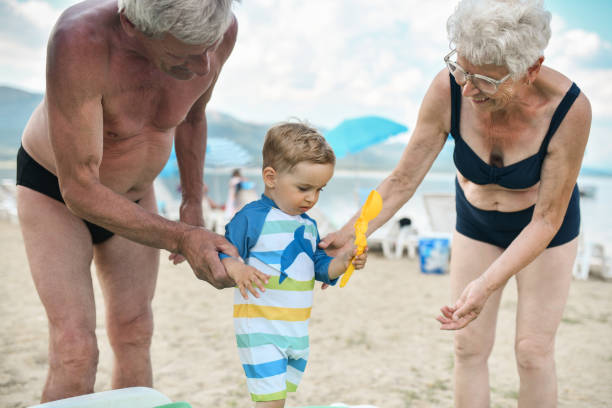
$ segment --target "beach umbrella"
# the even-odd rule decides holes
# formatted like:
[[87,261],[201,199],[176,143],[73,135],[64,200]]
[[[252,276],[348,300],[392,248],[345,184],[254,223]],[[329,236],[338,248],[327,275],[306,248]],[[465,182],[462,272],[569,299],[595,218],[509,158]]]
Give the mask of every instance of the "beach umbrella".
[[341,158],[350,153],[356,153],[370,146],[381,142],[393,136],[408,131],[407,127],[401,124],[379,116],[363,116],[342,121],[338,126],[325,133],[325,138],[333,149],[337,158]]
[[213,137],[208,137],[205,163],[206,167],[243,167],[247,165],[251,162],[251,156],[245,148],[240,144],[229,139]]
[[[250,163],[251,159],[251,155],[239,144],[229,139],[214,137],[209,137],[207,140],[205,166],[218,168],[229,167],[243,167]],[[170,157],[165,166],[160,173],[160,177],[165,178],[174,178],[179,176],[178,164],[175,150],[173,145]]]

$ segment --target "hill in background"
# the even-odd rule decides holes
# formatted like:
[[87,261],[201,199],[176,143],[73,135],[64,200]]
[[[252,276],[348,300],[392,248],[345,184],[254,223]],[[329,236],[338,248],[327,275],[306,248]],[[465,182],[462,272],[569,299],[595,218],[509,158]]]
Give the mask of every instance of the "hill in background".
[[20,144],[21,134],[26,123],[29,117],[35,108],[41,101],[43,96],[40,94],[31,93],[8,87],[0,86],[0,160],[14,160],[17,151]]
[[[0,162],[8,163],[15,160],[15,156],[20,144],[21,134],[32,112],[42,99],[42,94],[32,93],[10,87],[0,86]],[[271,124],[260,124],[243,121],[221,112],[209,111],[207,115],[209,137],[227,138],[239,144],[246,149],[253,159],[249,166],[257,167],[261,165],[261,149],[266,131]],[[355,169],[366,171],[371,170],[391,171],[398,161],[405,147],[404,143],[394,143],[388,142],[372,146],[358,153],[349,155],[337,161],[337,168],[346,170]],[[441,172],[450,172],[455,170],[452,158],[453,142],[451,137],[432,166],[432,171]],[[590,175],[603,176],[611,176],[612,172],[608,169],[583,167],[581,173]]]
[[[43,98],[42,94],[32,93],[10,87],[0,86],[0,161],[13,161],[20,144],[22,132],[32,112]],[[261,165],[261,149],[266,132],[271,124],[260,124],[243,121],[221,112],[209,111],[207,115],[209,137],[227,138],[239,144],[246,149],[253,159],[251,166],[257,167]],[[373,146],[357,154],[350,155],[338,161],[338,168],[349,169],[357,167],[362,170],[390,170],[400,157],[404,145],[397,143]]]

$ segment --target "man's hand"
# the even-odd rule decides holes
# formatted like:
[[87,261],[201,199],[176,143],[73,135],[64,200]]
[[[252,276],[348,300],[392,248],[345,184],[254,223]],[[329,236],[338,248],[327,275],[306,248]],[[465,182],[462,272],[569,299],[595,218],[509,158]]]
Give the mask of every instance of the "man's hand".
[[228,274],[235,282],[245,300],[248,299],[247,289],[257,298],[261,297],[256,288],[257,286],[261,292],[265,292],[265,287],[263,286],[269,282],[269,275],[266,274],[249,265],[245,264],[236,258],[224,258],[222,262]]
[[[202,206],[195,203],[194,204],[190,204],[186,202],[182,202],[180,208],[180,221],[189,225],[200,227],[204,227],[204,223],[202,210]],[[175,265],[183,262],[186,258],[181,255],[176,253],[170,253],[169,259]]]
[[179,244],[178,251],[188,262],[197,278],[208,282],[217,289],[220,289],[234,286],[234,282],[228,275],[224,267],[219,258],[219,251],[238,259],[239,255],[235,247],[222,236],[209,231],[200,227],[195,227],[185,232]]

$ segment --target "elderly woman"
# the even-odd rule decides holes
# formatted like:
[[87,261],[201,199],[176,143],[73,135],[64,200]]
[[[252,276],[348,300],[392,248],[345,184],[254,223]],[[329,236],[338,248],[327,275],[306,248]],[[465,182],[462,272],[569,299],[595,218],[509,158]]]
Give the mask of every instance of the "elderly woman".
[[[549,40],[551,16],[537,0],[462,0],[446,25],[453,49],[443,57],[446,67],[435,77],[424,98],[413,134],[396,169],[377,187],[384,200],[383,211],[370,224],[370,233],[389,219],[412,195],[423,179],[450,134],[455,142],[457,224],[454,232],[450,275],[453,305],[443,307],[438,318],[442,329],[458,330],[455,334],[455,403],[457,407],[489,407],[488,360],[494,341],[497,314],[503,289],[509,278],[515,275],[518,292],[515,349],[520,380],[519,407],[551,407],[556,405],[557,392],[554,357],[554,341],[566,301],[576,252],[580,221],[579,195],[576,183],[590,128],[591,112],[589,101],[574,83],[561,73],[543,65],[543,52]],[[339,231],[325,238],[321,246],[332,249],[344,245],[351,237],[352,219]]]

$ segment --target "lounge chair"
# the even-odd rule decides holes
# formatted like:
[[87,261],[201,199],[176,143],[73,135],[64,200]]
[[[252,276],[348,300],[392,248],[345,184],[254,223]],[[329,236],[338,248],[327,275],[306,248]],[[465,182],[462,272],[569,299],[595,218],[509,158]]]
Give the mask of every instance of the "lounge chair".
[[586,239],[585,234],[581,232],[579,236],[578,253],[574,264],[573,273],[574,278],[578,280],[587,280],[590,275],[595,275],[600,277],[605,280],[612,279],[612,257],[609,255],[612,251],[612,247],[604,245],[601,241]]

